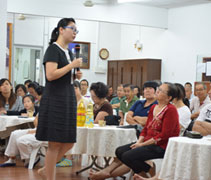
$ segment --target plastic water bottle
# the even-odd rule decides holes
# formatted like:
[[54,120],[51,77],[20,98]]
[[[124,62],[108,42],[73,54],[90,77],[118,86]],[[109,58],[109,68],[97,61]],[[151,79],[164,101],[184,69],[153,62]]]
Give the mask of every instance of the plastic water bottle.
[[81,99],[77,109],[77,126],[82,127],[84,126],[86,119],[86,110],[83,99]]
[[85,127],[92,128],[94,127],[93,112],[93,104],[90,102],[87,106],[86,118]]

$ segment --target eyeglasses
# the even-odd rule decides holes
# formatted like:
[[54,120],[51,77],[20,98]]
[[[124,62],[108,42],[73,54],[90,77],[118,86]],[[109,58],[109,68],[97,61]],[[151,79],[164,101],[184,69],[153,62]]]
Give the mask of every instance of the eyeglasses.
[[196,89],[194,90],[198,92],[201,91],[199,92],[206,90],[204,89]]
[[63,28],[68,28],[73,30],[74,33],[78,34],[79,32],[75,26],[66,26]]
[[165,94],[167,94],[169,93],[163,90],[159,87],[158,86],[157,91],[161,92]]

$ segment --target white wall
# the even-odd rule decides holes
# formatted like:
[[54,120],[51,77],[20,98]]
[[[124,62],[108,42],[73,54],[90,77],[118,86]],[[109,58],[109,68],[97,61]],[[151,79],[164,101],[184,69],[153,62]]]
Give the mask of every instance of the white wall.
[[0,30],[1,30],[0,35],[0,65],[1,63],[0,68],[0,79],[4,77],[6,77],[6,68],[5,70],[6,64],[6,38],[7,34],[6,31],[7,25],[6,27],[7,23],[6,25],[7,19],[7,0],[0,0]]
[[169,18],[168,22],[169,26],[167,33],[165,35],[165,40],[168,42],[164,56],[163,63],[164,67],[162,69],[162,80],[165,81],[178,82],[185,83],[187,80],[193,83],[196,79],[196,63],[198,55],[206,54],[210,54],[211,50],[211,34],[210,36],[211,28],[211,23],[210,19],[211,15],[211,4],[206,4],[202,5],[199,5],[180,8],[170,9],[169,12]]
[[[202,5],[198,5],[180,8],[170,9],[168,13],[168,23],[169,25],[168,30],[158,28],[146,27],[136,25],[116,24],[111,24],[106,22],[92,21],[77,20],[78,28],[80,32],[76,40],[91,42],[91,60],[90,70],[83,70],[84,75],[90,82],[99,81],[107,82],[107,75],[103,74],[95,73],[96,71],[105,72],[107,65],[106,61],[102,61],[98,55],[100,48],[106,48],[109,50],[110,54],[109,60],[116,59],[128,59],[151,58],[155,58],[162,59],[162,75],[161,80],[165,81],[185,83],[187,81],[194,82],[196,79],[196,61],[198,55],[206,54],[210,54],[211,45],[210,42],[211,38],[210,34],[211,30],[211,23],[210,19],[211,15],[211,4],[206,4]],[[60,18],[54,20],[54,23],[46,23],[49,21],[45,19],[44,40],[44,48],[46,48],[49,40],[49,34]],[[143,50],[139,53],[134,47],[135,40],[139,40],[143,45]],[[33,30],[27,33],[34,33]]]
[[[109,60],[130,59],[151,58],[155,58],[162,59],[162,49],[160,44],[162,44],[162,38],[166,30],[157,28],[146,27],[134,25],[125,25],[117,23],[111,23],[94,21],[80,20],[76,20],[77,28],[79,29],[79,33],[75,40],[78,41],[90,42],[91,46],[90,69],[82,69],[83,74],[83,78],[86,78],[90,83],[100,81],[107,83],[107,61]],[[44,52],[48,46],[48,44],[52,30],[56,27],[58,22],[61,18],[50,18],[46,17],[44,18],[40,16],[35,17],[26,15],[26,20],[22,21],[18,20],[17,15],[13,16],[9,13],[8,16],[8,21],[14,22],[14,45],[18,45],[35,46],[43,47]],[[105,60],[100,59],[99,54],[99,50],[102,48],[107,48],[109,51],[109,58]],[[143,45],[143,49],[140,53],[134,48],[134,44],[138,39]],[[12,19],[14,16],[14,20]]]
[[27,15],[25,20],[18,20],[18,15],[15,15],[14,22],[14,44],[19,44],[31,46],[38,46],[42,47],[43,46],[44,26],[44,17],[38,16],[31,16]]
[[146,26],[167,28],[167,23],[168,13],[167,9],[152,7],[143,6],[135,4],[113,4],[112,6],[104,5],[98,5],[91,7],[93,8],[88,8],[83,6],[83,1],[81,0],[39,0],[8,0],[8,12],[23,13],[37,15],[49,16],[60,17],[69,17],[69,16],[80,19],[99,21],[132,24],[144,25]]

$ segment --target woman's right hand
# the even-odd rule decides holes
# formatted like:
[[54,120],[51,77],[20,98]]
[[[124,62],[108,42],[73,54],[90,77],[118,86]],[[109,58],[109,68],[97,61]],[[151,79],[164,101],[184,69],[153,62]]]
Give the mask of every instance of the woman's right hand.
[[72,67],[75,68],[83,66],[82,65],[82,58],[76,58],[78,59],[74,59],[71,63]]
[[136,143],[131,145],[130,148],[133,149],[137,148],[138,147],[143,146],[143,143],[138,141]]

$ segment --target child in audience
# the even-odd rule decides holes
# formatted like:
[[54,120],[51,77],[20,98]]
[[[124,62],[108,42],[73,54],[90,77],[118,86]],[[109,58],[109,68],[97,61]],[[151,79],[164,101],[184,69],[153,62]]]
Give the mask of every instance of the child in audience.
[[[30,95],[25,95],[23,98],[24,109],[23,109],[20,111],[7,111],[6,114],[9,115],[18,115],[25,116],[25,117],[33,115],[33,116],[37,116],[36,115],[38,112],[38,108],[39,107],[35,106],[35,99],[32,95],[28,94]],[[32,112],[32,114],[30,115],[30,112]]]

